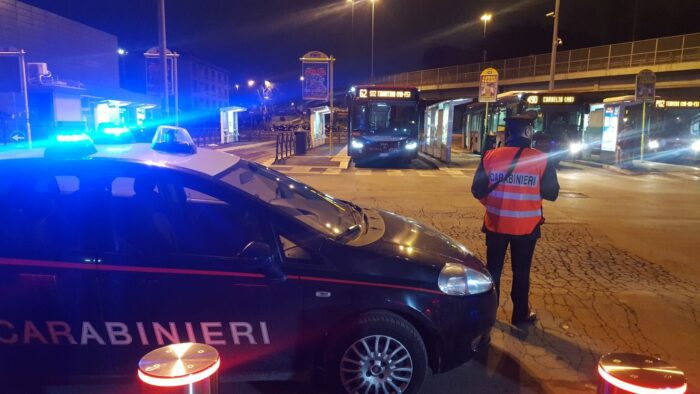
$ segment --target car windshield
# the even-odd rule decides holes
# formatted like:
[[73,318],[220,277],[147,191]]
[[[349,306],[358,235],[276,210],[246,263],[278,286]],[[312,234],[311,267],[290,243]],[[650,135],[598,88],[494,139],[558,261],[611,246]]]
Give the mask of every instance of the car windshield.
[[311,187],[275,171],[250,162],[241,161],[229,169],[220,179],[224,182],[260,199],[302,222],[330,236],[337,237],[362,224],[362,217],[361,210],[353,204],[338,200]]

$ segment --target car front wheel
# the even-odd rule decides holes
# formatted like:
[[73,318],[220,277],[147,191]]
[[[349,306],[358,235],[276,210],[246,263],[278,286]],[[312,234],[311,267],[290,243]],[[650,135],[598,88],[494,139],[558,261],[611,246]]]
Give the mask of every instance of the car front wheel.
[[387,312],[371,312],[361,316],[348,326],[339,338],[332,346],[326,366],[327,377],[332,389],[339,392],[352,393],[394,394],[417,393],[425,378],[427,371],[427,355],[424,343],[418,332],[409,322],[397,315]]

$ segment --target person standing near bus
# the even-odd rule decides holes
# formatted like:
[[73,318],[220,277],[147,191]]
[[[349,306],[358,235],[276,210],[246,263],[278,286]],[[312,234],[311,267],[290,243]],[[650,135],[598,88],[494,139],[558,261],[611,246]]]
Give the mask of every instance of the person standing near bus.
[[554,201],[558,198],[559,188],[555,167],[549,163],[548,156],[538,150],[530,148],[534,131],[534,120],[530,114],[524,114],[506,118],[506,146],[485,152],[473,181],[471,192],[486,208],[482,231],[486,233],[487,267],[492,276],[496,290],[500,295],[500,278],[504,263],[506,252],[510,244],[513,281],[511,296],[513,307],[511,321],[514,325],[533,324],[538,316],[529,308],[529,275],[536,244],[541,235],[540,227],[544,222],[542,210],[542,199]]

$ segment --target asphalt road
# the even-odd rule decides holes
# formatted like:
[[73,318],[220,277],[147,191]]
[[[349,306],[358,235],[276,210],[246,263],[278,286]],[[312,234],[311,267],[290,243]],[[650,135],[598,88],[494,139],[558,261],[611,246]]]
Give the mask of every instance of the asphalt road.
[[[698,236],[700,232],[700,172],[692,169],[630,174],[622,174],[607,170],[565,164],[558,172],[562,190],[559,200],[544,206],[546,222],[536,253],[532,271],[531,304],[539,313],[540,321],[527,331],[517,330],[508,323],[511,307],[507,293],[512,280],[508,268],[504,270],[502,302],[493,336],[493,346],[486,360],[471,362],[450,373],[430,377],[424,392],[455,393],[590,393],[595,391],[597,359],[608,352],[632,352],[653,355],[675,364],[685,371],[690,383],[689,393],[700,389],[700,276]],[[308,172],[300,168],[291,169],[296,178],[336,197],[353,200],[363,206],[384,208],[425,222],[461,241],[483,259],[485,255],[484,237],[480,231],[483,209],[468,193],[477,161],[473,161],[464,168],[434,168],[417,161],[408,168],[351,168],[337,171]],[[255,383],[236,385],[236,393],[314,392],[314,387],[302,384]]]

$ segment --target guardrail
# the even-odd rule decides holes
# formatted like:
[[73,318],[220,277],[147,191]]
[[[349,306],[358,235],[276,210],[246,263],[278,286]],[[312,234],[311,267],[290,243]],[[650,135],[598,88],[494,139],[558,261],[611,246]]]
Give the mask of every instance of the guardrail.
[[295,136],[294,132],[278,132],[276,139],[275,163],[280,161],[295,154]]
[[[556,74],[563,74],[624,68],[700,61],[700,33],[667,37],[557,52]],[[371,83],[418,86],[464,83],[478,83],[480,73],[484,68],[492,67],[498,70],[500,80],[527,78],[549,75],[551,53],[516,58],[431,69],[395,74],[374,78]]]

